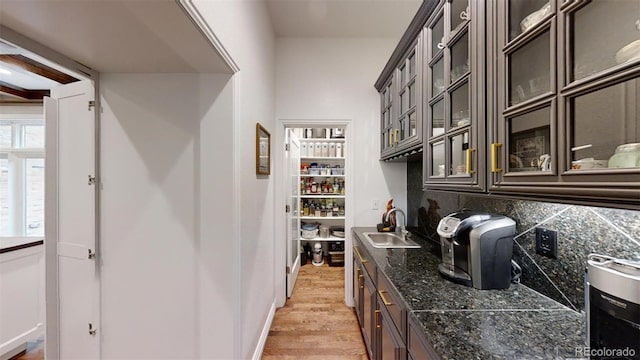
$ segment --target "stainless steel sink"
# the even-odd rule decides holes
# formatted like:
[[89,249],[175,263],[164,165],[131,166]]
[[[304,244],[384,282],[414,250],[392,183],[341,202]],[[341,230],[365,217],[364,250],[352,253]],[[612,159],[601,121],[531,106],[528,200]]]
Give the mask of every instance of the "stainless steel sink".
[[420,245],[409,239],[405,237],[404,239],[401,237],[393,233],[367,232],[363,233],[365,238],[373,247],[380,248],[420,248]]

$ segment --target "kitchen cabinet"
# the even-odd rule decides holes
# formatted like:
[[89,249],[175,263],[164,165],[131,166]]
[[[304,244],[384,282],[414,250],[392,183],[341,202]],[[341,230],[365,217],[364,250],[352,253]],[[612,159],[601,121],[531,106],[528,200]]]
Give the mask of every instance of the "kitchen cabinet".
[[381,297],[377,296],[378,306],[375,312],[375,322],[378,338],[377,356],[376,359],[385,360],[403,360],[407,359],[406,347],[403,339],[394,325],[391,317]]
[[354,299],[355,309],[367,350],[371,359],[386,359],[403,360],[407,359],[405,342],[406,328],[406,311],[402,301],[390,282],[382,275],[378,275],[375,263],[355,234],[354,236],[353,255],[353,269]]
[[513,193],[579,200],[601,201],[636,206],[640,201],[640,146],[628,144],[640,143],[640,19],[640,1],[576,1],[512,0],[496,2],[491,22],[493,45],[492,61],[494,74],[491,98],[496,106],[492,115],[489,164],[490,172],[488,190],[493,193]]
[[406,359],[406,348],[405,344],[406,326],[406,315],[399,296],[388,280],[381,274],[377,274],[377,298],[376,296],[377,305],[375,313],[375,322],[378,338],[377,345],[378,343],[377,351],[378,359],[385,359],[402,360]]
[[401,157],[405,154],[417,153],[422,143],[422,123],[421,119],[422,109],[419,101],[422,90],[420,73],[418,69],[420,65],[421,41],[419,37],[413,43],[396,67],[392,75],[380,92],[381,103],[381,159],[391,159]]
[[[320,232],[314,233],[302,231],[302,241],[321,241],[344,242],[344,225],[346,212],[345,201],[347,196],[346,189],[346,180],[345,163],[346,143],[344,138],[331,137],[331,129],[326,129],[326,135],[322,137],[308,137],[300,140],[301,157],[300,184],[300,216],[301,224],[309,223],[329,227],[331,230],[327,236],[323,236]],[[344,132],[340,131],[341,136],[344,136]]]
[[421,359],[425,360],[436,359],[440,359],[440,357],[433,349],[429,342],[425,337],[424,333],[412,318],[413,317],[409,316],[408,325],[407,347],[410,360],[411,359]]
[[425,187],[431,189],[453,189],[462,188],[466,191],[485,191],[485,168],[483,164],[485,153],[485,54],[484,1],[449,0],[442,1],[428,19],[422,35],[425,46],[423,71],[424,75],[423,93],[424,111],[423,116],[426,120],[423,176]]

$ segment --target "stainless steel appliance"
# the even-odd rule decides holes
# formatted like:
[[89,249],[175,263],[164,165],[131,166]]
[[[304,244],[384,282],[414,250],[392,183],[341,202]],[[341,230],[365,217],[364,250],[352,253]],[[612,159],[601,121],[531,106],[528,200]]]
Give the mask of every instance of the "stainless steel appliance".
[[448,215],[440,220],[437,230],[441,240],[442,262],[439,266],[439,271],[442,276],[451,281],[479,289],[499,289],[508,288],[511,282],[513,239],[515,232],[515,222],[511,219],[504,216],[468,211],[463,211]]
[[589,345],[589,354],[592,359],[640,359],[640,262],[618,259],[602,255],[590,254],[587,262],[586,287],[585,291],[587,315],[587,329]]

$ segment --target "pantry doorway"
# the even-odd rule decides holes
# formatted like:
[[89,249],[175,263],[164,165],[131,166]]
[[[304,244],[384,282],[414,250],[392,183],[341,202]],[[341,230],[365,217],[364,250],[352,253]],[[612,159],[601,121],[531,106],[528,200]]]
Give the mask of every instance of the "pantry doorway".
[[[342,270],[342,276],[345,280],[344,301],[348,306],[352,306],[352,278],[344,274],[351,274],[351,241],[349,232],[352,222],[351,203],[352,185],[350,180],[352,176],[349,172],[350,157],[349,144],[350,137],[348,120],[280,120],[282,125],[278,134],[277,143],[284,143],[282,153],[276,152],[276,163],[283,165],[276,170],[278,175],[283,177],[276,187],[277,206],[285,209],[285,216],[277,228],[276,238],[285,240],[277,243],[276,264],[285,264],[284,274],[276,268],[276,278],[284,281],[277,281],[277,305],[283,306],[292,293],[298,271],[305,266],[314,267],[331,266]],[[291,164],[297,164],[294,169]]]

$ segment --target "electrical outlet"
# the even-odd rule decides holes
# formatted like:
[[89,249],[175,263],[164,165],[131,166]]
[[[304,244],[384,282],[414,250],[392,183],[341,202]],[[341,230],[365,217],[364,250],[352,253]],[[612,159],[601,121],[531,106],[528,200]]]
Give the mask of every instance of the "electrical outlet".
[[556,259],[558,252],[558,231],[549,229],[542,227],[535,227],[536,241],[536,248],[535,246],[536,253],[550,258]]
[[372,210],[378,210],[379,208],[379,200],[377,199],[373,199],[371,204]]

